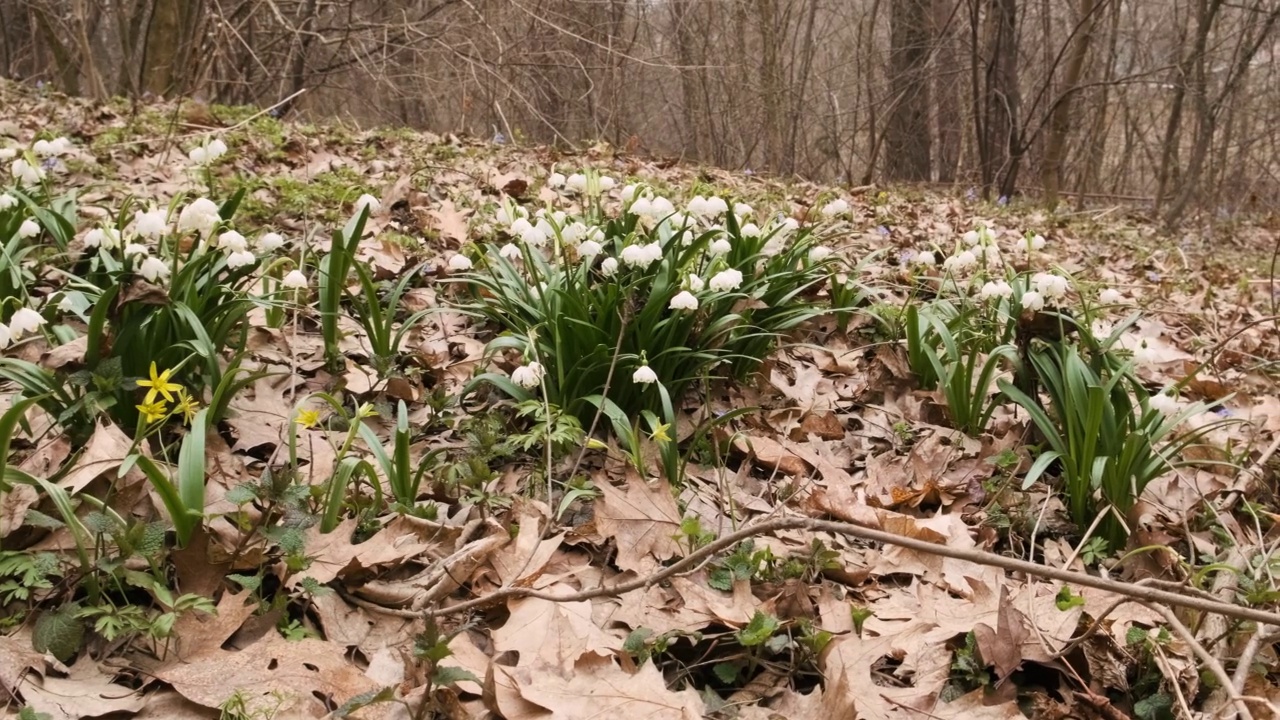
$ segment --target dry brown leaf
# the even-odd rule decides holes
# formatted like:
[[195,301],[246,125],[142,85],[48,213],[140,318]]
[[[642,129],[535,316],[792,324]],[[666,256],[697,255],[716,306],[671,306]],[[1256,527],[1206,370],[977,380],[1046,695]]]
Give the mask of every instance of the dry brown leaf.
[[973,628],[980,655],[984,662],[994,666],[996,670],[997,683],[1004,683],[1023,663],[1022,646],[1027,637],[1026,618],[1009,602],[1008,584],[1001,584],[999,595],[997,626],[993,628],[986,623],[976,623]]
[[[492,631],[495,653],[514,651],[519,654],[518,666],[525,667],[543,663],[569,672],[582,655],[592,653],[608,656],[621,649],[623,638],[608,633],[597,626],[592,617],[592,604],[587,601],[566,603],[533,598],[522,598],[509,603],[510,616],[502,627]],[[574,590],[569,586],[559,585],[548,588],[549,592],[568,594]]]
[[75,720],[100,717],[118,713],[131,715],[143,707],[146,702],[140,692],[132,688],[113,682],[114,673],[105,672],[92,658],[83,657],[70,667],[66,678],[49,673],[28,673],[18,689],[28,707],[51,716],[52,720]]
[[696,720],[702,717],[705,710],[701,699],[693,689],[674,692],[668,690],[663,676],[653,663],[648,663],[634,674],[627,674],[609,658],[589,656],[567,672],[544,666],[507,668],[498,666],[497,672],[506,675],[514,684],[523,699],[537,707],[537,711],[503,715],[509,720],[532,720],[536,718],[576,718],[633,717],[648,720]]
[[617,548],[616,564],[618,568],[639,573],[651,572],[662,562],[674,557],[681,551],[675,537],[679,530],[681,517],[668,483],[664,480],[648,482],[632,472],[628,472],[626,483],[622,488],[615,487],[606,480],[597,483],[602,495],[595,505],[595,527],[604,538],[614,538]]
[[[213,647],[158,666],[154,670],[155,676],[171,685],[186,698],[206,707],[217,708],[238,691],[245,699],[248,713],[267,711],[275,707],[280,697],[285,698],[284,711],[307,717],[319,717],[328,711],[324,703],[340,705],[358,694],[379,689],[379,685],[348,662],[343,646],[314,639],[290,641],[272,630],[242,650],[234,651]],[[373,705],[360,712],[363,720],[376,720],[385,716],[389,709],[387,705]]]
[[[79,492],[91,482],[106,472],[118,470],[123,460],[133,449],[133,441],[114,424],[107,422],[97,426],[93,434],[88,441],[82,454],[77,458],[73,468],[57,483],[73,495]],[[135,470],[130,472],[135,475],[139,472]]]
[[434,226],[442,239],[451,239],[461,243],[467,241],[469,236],[468,223],[467,217],[470,211],[458,209],[452,200],[447,199],[442,201],[439,208],[430,210],[428,214],[431,218]]
[[521,511],[516,518],[520,529],[516,538],[491,556],[491,562],[499,577],[503,586],[527,585],[540,574],[565,537],[564,533],[545,539],[541,538],[540,528],[546,521],[545,516],[528,503],[521,503]]
[[383,529],[362,543],[353,545],[352,540],[359,521],[355,518],[348,518],[342,522],[331,532],[323,534],[317,524],[307,530],[305,540],[306,553],[312,561],[307,568],[290,576],[287,585],[294,588],[305,578],[312,578],[320,584],[327,583],[350,572],[385,564],[400,563],[413,558],[431,548],[430,544],[421,541],[415,532],[399,532],[390,527]]
[[741,453],[750,455],[758,466],[789,476],[794,477],[807,475],[813,468],[804,460],[778,442],[767,437],[736,434],[732,437],[734,449]]

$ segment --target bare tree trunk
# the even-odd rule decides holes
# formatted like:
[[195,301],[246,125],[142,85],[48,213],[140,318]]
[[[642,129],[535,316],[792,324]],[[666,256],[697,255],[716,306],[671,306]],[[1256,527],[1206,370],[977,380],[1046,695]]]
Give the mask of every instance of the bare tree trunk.
[[1092,38],[1093,20],[1092,16],[1095,8],[1095,0],[1080,0],[1080,27],[1068,59],[1063,81],[1063,95],[1051,110],[1042,169],[1042,179],[1047,207],[1051,210],[1055,209],[1059,201],[1062,162],[1065,152],[1066,140],[1070,127],[1070,111],[1083,71],[1085,61]]
[[990,56],[987,67],[986,102],[987,123],[986,137],[989,166],[986,176],[993,180],[1000,175],[1000,195],[1008,197],[1016,186],[1018,168],[1023,148],[1020,139],[1020,93],[1018,83],[1017,60],[1018,49],[1016,24],[1017,0],[992,0],[988,23]]
[[954,183],[959,163],[963,134],[960,88],[962,76],[958,69],[960,60],[954,28],[962,0],[935,0],[933,7],[933,34],[936,50],[934,66],[937,128],[937,149],[936,158],[939,182]]
[[1111,20],[1108,31],[1108,49],[1100,79],[1101,84],[1094,121],[1089,134],[1090,138],[1085,166],[1078,177],[1077,188],[1083,198],[1084,194],[1097,191],[1100,187],[1099,179],[1107,145],[1107,139],[1109,128],[1111,86],[1115,73],[1116,58],[1121,2],[1113,2],[1110,16]]
[[890,86],[893,97],[885,128],[886,174],[893,181],[929,181],[931,172],[930,94],[928,80],[925,75],[929,54],[930,4],[928,0],[894,0],[891,13]]
[[765,149],[765,164],[774,171],[780,171],[784,166],[783,154],[782,113],[784,108],[781,81],[778,15],[774,0],[755,0],[756,15],[761,41],[759,77],[763,119],[761,136]]

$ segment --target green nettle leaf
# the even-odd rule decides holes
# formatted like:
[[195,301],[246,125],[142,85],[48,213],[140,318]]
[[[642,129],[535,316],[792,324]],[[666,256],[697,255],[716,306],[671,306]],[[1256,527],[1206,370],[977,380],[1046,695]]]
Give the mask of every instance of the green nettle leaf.
[[262,578],[256,575],[228,574],[226,577],[239,585],[246,590],[255,591],[260,589],[262,582]]
[[755,647],[763,644],[772,637],[779,627],[779,620],[773,616],[760,611],[756,611],[747,626],[738,631],[737,637],[741,645],[745,647]]
[[1165,693],[1157,693],[1142,699],[1135,703],[1133,707],[1134,715],[1142,720],[1164,720],[1164,718],[1172,718],[1173,697]]
[[368,691],[352,697],[335,710],[332,717],[341,718],[347,718],[353,713],[363,708],[374,704],[393,701],[395,697],[395,686],[390,686],[378,690]]
[[712,588],[723,591],[732,591],[734,580],[734,575],[732,571],[724,567],[716,567],[711,569],[708,578],[708,583]]
[[1068,586],[1064,586],[1057,594],[1055,598],[1056,607],[1061,611],[1067,611],[1075,607],[1084,606],[1086,601],[1083,596],[1073,594],[1072,589]]
[[80,608],[74,604],[67,604],[55,611],[42,613],[36,622],[33,631],[33,648],[38,652],[48,652],[63,663],[67,662],[78,653],[84,637],[85,627],[79,616]]
[[716,663],[712,668],[713,672],[720,681],[727,685],[733,685],[737,682],[739,674],[742,668],[740,664],[731,662]]
[[1148,640],[1149,635],[1147,630],[1141,627],[1135,625],[1129,627],[1126,633],[1126,646],[1133,646],[1141,644]]
[[478,684],[482,684],[481,680],[472,672],[463,668],[452,666],[442,666],[435,669],[431,679],[433,685],[440,686],[453,686],[462,681],[470,681]]
[[651,628],[641,627],[632,631],[624,641],[623,650],[628,653],[635,655],[640,654],[647,649],[647,641],[655,633]]

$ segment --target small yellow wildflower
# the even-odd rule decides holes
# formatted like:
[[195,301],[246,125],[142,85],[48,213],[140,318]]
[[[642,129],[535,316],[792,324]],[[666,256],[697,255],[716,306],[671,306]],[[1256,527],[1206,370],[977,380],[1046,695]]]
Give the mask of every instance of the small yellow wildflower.
[[169,413],[166,404],[162,399],[154,402],[149,401],[136,407],[143,415],[145,422],[150,423],[161,421],[167,417]]
[[320,422],[320,411],[313,409],[300,409],[294,422],[308,429],[315,427]]
[[173,411],[182,415],[186,424],[190,425],[199,409],[199,403],[187,393],[185,389],[181,388],[177,391],[178,399]]
[[368,418],[377,416],[378,414],[372,403],[365,403],[357,408],[356,414],[357,418]]
[[658,425],[654,430],[650,438],[656,442],[667,443],[671,442],[671,438],[668,433],[671,426],[669,423],[664,423]]
[[174,402],[174,397],[173,393],[182,389],[181,385],[169,381],[173,369],[168,369],[158,374],[156,364],[153,360],[150,366],[150,380],[137,380],[137,386],[149,388],[143,403],[151,405],[155,402],[157,395],[162,396],[166,402]]

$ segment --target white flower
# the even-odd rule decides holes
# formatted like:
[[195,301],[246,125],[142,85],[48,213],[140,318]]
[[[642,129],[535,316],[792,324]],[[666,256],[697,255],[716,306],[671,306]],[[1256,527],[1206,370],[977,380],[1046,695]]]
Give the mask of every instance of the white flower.
[[633,382],[639,384],[649,384],[656,383],[658,379],[656,373],[647,365],[642,365],[634,371],[632,378]]
[[741,285],[743,278],[741,271],[732,268],[721,271],[709,279],[709,288],[714,292],[727,292],[736,289]]
[[850,209],[849,203],[844,198],[836,198],[822,207],[820,211],[824,217],[830,218],[848,213]]
[[917,264],[929,266],[933,266],[937,264],[936,256],[931,250],[924,250],[915,255],[912,260]]
[[12,335],[8,327],[2,323],[0,323],[0,349],[4,349],[11,343]]
[[647,197],[637,197],[631,204],[629,209],[632,214],[643,216],[648,216],[652,211],[652,203]]
[[60,312],[67,313],[75,312],[77,304],[72,294],[67,293],[63,295],[57,307]]
[[1148,401],[1149,406],[1153,409],[1165,415],[1176,415],[1181,411],[1182,405],[1177,398],[1167,394],[1163,391],[1158,394],[1151,396]]
[[686,286],[694,293],[700,292],[705,288],[705,283],[697,274],[690,274],[686,279]]
[[215,137],[208,142],[207,146],[211,160],[215,160],[224,155],[225,155],[228,150],[227,146],[223,140]]
[[602,261],[600,269],[602,275],[609,277],[615,275],[618,269],[618,259],[611,257],[607,257]]
[[198,146],[191,149],[188,153],[189,160],[194,164],[199,165],[205,165],[209,160],[207,149],[202,146]]
[[1153,365],[1160,361],[1157,352],[1148,346],[1147,342],[1144,338],[1141,342],[1138,347],[1133,350],[1133,359],[1136,364],[1141,365]]
[[672,298],[669,304],[669,308],[675,310],[696,310],[699,305],[698,300],[694,294],[688,291],[681,291]]
[[585,240],[579,244],[577,249],[580,257],[586,258],[595,256],[600,254],[603,250],[602,246],[597,242],[593,240]]
[[[62,145],[56,141],[50,141],[41,139],[34,142],[31,148],[35,154],[42,157],[50,157],[58,155],[63,151]],[[60,138],[63,142],[65,142],[65,138]]]
[[247,250],[231,252],[227,257],[226,263],[228,268],[233,270],[253,264],[256,260],[255,254]]
[[18,205],[18,199],[7,193],[0,193],[0,211],[8,210]]
[[600,176],[598,179],[599,186],[602,191],[607,192],[613,189],[616,185],[615,179],[609,176]]
[[1066,278],[1055,274],[1041,272],[1034,275],[1032,279],[1032,284],[1046,299],[1055,300],[1065,297],[1070,287]]
[[741,218],[745,218],[751,216],[754,211],[750,205],[743,203],[735,203],[733,210],[736,215]]
[[9,328],[13,339],[19,339],[28,332],[35,332],[47,322],[39,312],[26,307],[17,310],[10,319]]
[[123,254],[125,258],[145,257],[150,254],[149,249],[147,246],[137,243],[129,243],[124,247]]
[[521,252],[518,246],[512,243],[507,243],[500,248],[499,253],[500,256],[510,261],[514,261],[521,258]]
[[979,294],[982,299],[987,300],[995,298],[1006,298],[1011,297],[1013,290],[1009,283],[1003,280],[986,282],[982,287]]
[[285,275],[281,282],[282,287],[294,290],[302,289],[308,287],[308,280],[304,273],[299,270],[295,269]]
[[1024,310],[1029,310],[1035,312],[1040,310],[1045,306],[1045,301],[1042,295],[1038,291],[1030,290],[1022,294],[1021,299],[1021,305]]
[[1114,324],[1104,320],[1095,320],[1092,324],[1090,330],[1093,336],[1099,341],[1103,341],[1110,337],[1114,329]]
[[565,226],[561,231],[561,239],[566,245],[573,246],[577,246],[588,233],[587,226],[578,220]]
[[170,271],[169,265],[163,260],[154,256],[148,256],[142,263],[138,271],[146,280],[153,283],[160,279],[169,277]]
[[1042,235],[1036,234],[1025,238],[1016,245],[1016,249],[1025,252],[1042,250],[1045,246],[1047,241]]
[[748,223],[741,226],[740,231],[741,235],[745,237],[758,237],[762,234],[760,228],[753,223]]
[[4,148],[0,148],[0,160],[7,161],[13,160],[17,155],[18,149],[14,147],[8,147]]
[[229,253],[243,252],[247,250],[248,244],[247,239],[241,234],[233,230],[229,230],[220,234],[218,238],[218,246]]
[[533,229],[533,225],[526,218],[520,217],[522,218],[517,218],[511,222],[509,230],[513,236],[519,236],[528,231]]
[[367,207],[370,215],[378,212],[381,208],[381,202],[376,198],[369,194],[362,194],[356,201],[354,207],[354,213],[358,214]]
[[284,244],[284,238],[276,232],[268,232],[258,238],[257,245],[260,250],[265,253],[271,253],[281,248]]
[[624,248],[620,256],[622,262],[631,266],[645,268],[662,258],[661,246],[657,243],[630,245]]
[[971,247],[978,244],[980,239],[979,232],[970,230],[962,235],[962,239],[965,244]]
[[708,247],[708,252],[713,256],[717,256],[726,254],[730,252],[732,248],[732,246],[729,240],[725,238],[718,238],[711,243]]
[[782,218],[778,221],[778,225],[781,229],[780,233],[787,234],[793,233],[800,228],[800,221],[793,217],[788,216]]
[[832,247],[824,246],[815,246],[809,250],[808,257],[810,263],[818,263],[830,257],[833,253]]
[[459,253],[453,255],[448,262],[448,269],[455,271],[466,271],[472,269],[473,265],[472,261],[464,254]]
[[215,138],[207,139],[202,145],[193,148],[189,151],[188,156],[191,161],[198,165],[202,165],[216,161],[226,153],[228,149],[226,145],[221,139]]
[[560,188],[565,186],[566,182],[566,176],[558,172],[552,172],[549,176],[546,182],[546,186],[553,188]]
[[531,247],[536,248],[541,248],[547,243],[547,233],[542,229],[538,227],[530,227],[520,235],[522,242]]
[[631,202],[636,196],[636,194],[645,186],[635,183],[630,183],[623,187],[620,193],[620,198],[624,203]]
[[143,237],[155,239],[164,235],[168,230],[165,211],[158,209],[147,211],[140,211],[134,214],[134,232]]
[[676,210],[674,205],[669,199],[659,196],[652,199],[650,216],[655,220],[659,220],[670,217],[676,214]]
[[197,199],[183,209],[179,216],[178,223],[179,232],[193,231],[206,236],[221,220],[218,207],[213,201],[203,197]]
[[111,228],[93,228],[87,232],[84,238],[84,245],[90,248],[101,247],[105,249],[113,249],[120,246],[121,236],[118,230]]
[[1120,291],[1113,288],[1107,288],[1100,293],[1098,299],[1101,304],[1106,305],[1116,305],[1124,303],[1125,299],[1123,295]]
[[674,236],[676,241],[683,247],[687,247],[691,245],[696,238],[695,233],[691,230],[686,228],[680,231]]
[[41,231],[40,225],[31,219],[26,219],[21,224],[17,233],[18,237],[24,239],[34,237],[39,235]]
[[45,173],[43,169],[37,165],[33,166],[21,157],[14,160],[10,169],[12,176],[19,185],[32,186],[39,184],[45,178]]
[[968,249],[947,258],[943,263],[943,270],[959,270],[971,267],[977,264],[977,259],[974,253]]
[[529,389],[536,387],[540,384],[545,373],[545,369],[539,362],[532,362],[527,365],[523,365],[514,369],[511,375],[513,382],[522,387]]
[[587,176],[581,173],[575,173],[568,176],[565,180],[564,186],[567,191],[573,193],[581,193],[585,191],[587,187]]
[[722,215],[727,212],[729,208],[727,202],[723,199],[717,196],[711,196],[706,199],[707,206],[713,216],[717,216]]

